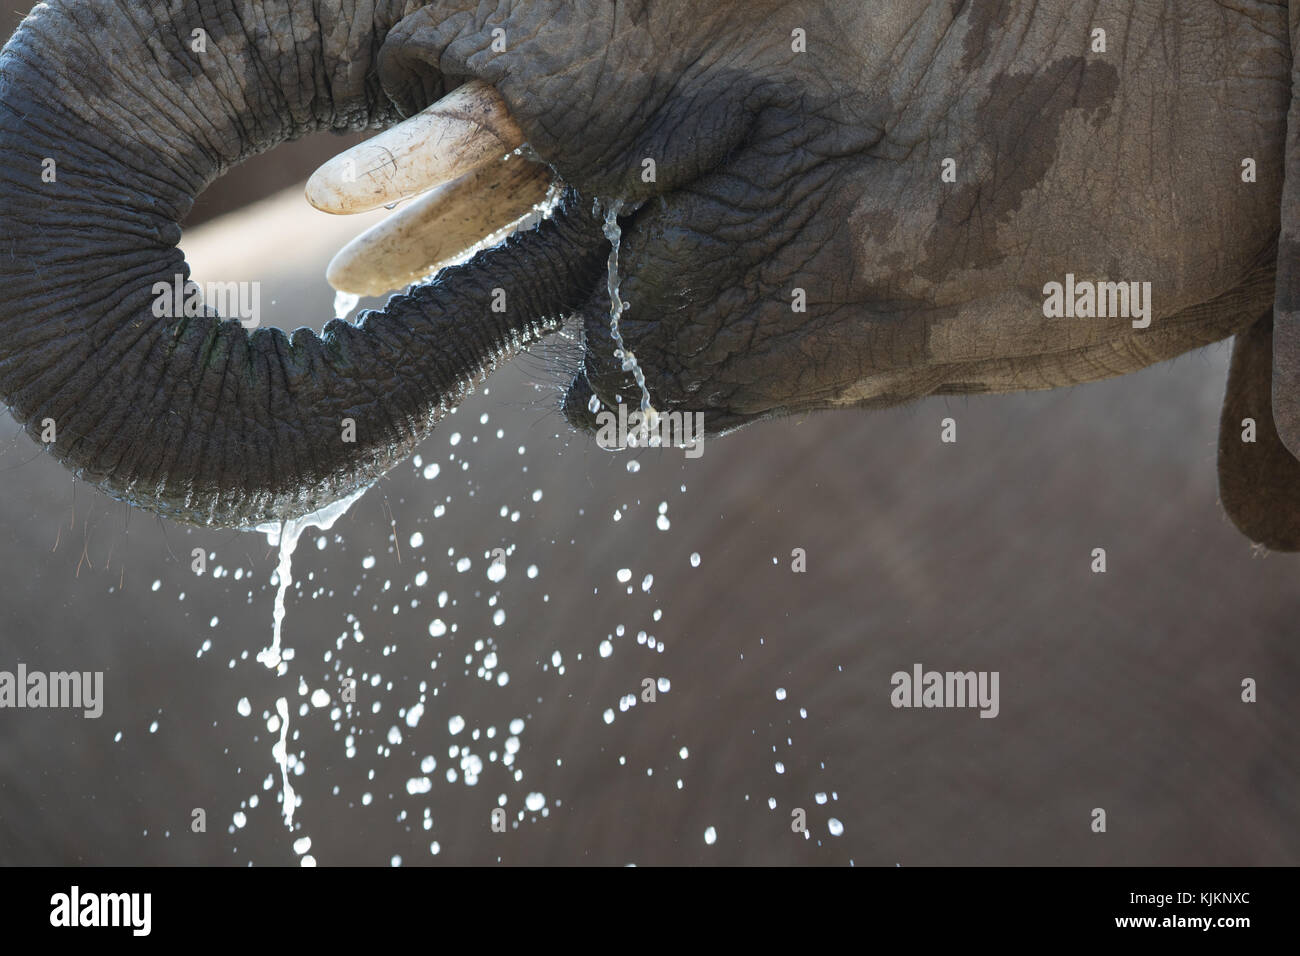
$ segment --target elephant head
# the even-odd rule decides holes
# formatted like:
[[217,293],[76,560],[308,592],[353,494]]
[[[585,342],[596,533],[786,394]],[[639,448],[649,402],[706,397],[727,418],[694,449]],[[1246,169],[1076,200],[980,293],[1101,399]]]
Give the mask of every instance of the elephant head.
[[[620,210],[623,333],[658,409],[699,412],[712,435],[773,416],[826,408],[883,406],[924,396],[1059,387],[1134,370],[1250,328],[1272,306],[1284,124],[1254,124],[1290,102],[1283,83],[1261,90],[1251,79],[1277,60],[1245,18],[1189,12],[1178,76],[1118,51],[1159,46],[1132,17],[1111,24],[1113,56],[1096,53],[1094,16],[1077,5],[954,3],[829,4],[815,0],[346,0],[58,1],[38,6],[0,54],[0,393],[21,423],[71,469],[115,496],[187,522],[239,527],[301,515],[364,487],[406,455],[495,363],[570,322],[584,345],[562,406],[572,424],[594,429],[594,409],[637,393],[611,333],[604,209]],[[156,287],[186,275],[178,226],[198,192],[240,160],[306,133],[389,127],[472,82],[500,99],[502,118],[563,188],[548,218],[391,299],[383,310],[313,331],[249,330],[211,311],[159,317]],[[1074,272],[1153,278],[1146,326],[1115,315],[1073,324],[1045,317],[1043,284]],[[1229,509],[1256,539],[1300,548],[1300,508],[1287,478],[1263,517]],[[1219,159],[1231,166],[1247,133],[1262,161],[1258,188],[1227,200],[1215,184]],[[1112,158],[1157,146],[1173,158],[1130,184]],[[1230,448],[1226,469],[1252,501],[1259,469]],[[1131,110],[1142,94],[1165,110],[1137,122]],[[1254,371],[1251,411],[1273,414]],[[1174,267],[1158,246],[1172,234],[1182,246]],[[1084,235],[1068,217],[1109,227]],[[1112,215],[1127,197],[1144,215]]]

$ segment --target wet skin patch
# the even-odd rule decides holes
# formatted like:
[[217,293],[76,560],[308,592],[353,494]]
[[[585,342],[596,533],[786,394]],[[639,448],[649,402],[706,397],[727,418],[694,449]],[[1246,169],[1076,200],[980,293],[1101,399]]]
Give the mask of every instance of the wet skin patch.
[[1118,71],[1111,63],[1075,56],[1056,61],[1042,71],[1001,73],[991,82],[989,95],[976,114],[980,138],[979,148],[994,171],[991,179],[961,184],[940,204],[934,230],[925,245],[926,259],[915,267],[916,274],[936,281],[958,269],[983,270],[999,264],[1007,255],[997,242],[997,226],[1010,223],[1029,192],[1039,186],[1057,162],[1063,123],[1080,110],[1095,126],[1106,119],[1120,83]]

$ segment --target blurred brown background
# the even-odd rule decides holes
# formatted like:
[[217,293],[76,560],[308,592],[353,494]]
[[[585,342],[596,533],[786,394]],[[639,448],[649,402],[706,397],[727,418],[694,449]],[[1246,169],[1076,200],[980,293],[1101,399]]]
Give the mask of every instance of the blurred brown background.
[[[106,707],[97,721],[66,711],[0,710],[0,863],[296,864],[304,851],[322,864],[532,863],[1071,864],[1292,864],[1299,863],[1300,557],[1254,554],[1216,506],[1215,443],[1227,343],[1123,379],[1054,393],[924,403],[884,413],[843,412],[763,425],[708,444],[698,461],[671,450],[609,455],[570,431],[554,410],[560,377],[551,348],[508,367],[328,532],[307,531],[295,556],[284,641],[297,652],[280,678],[252,659],[270,641],[275,555],[260,535],[187,530],[111,501],[72,479],[5,417],[0,425],[0,565],[5,577],[0,669],[104,670]],[[333,311],[324,263],[362,224],[315,214],[291,191],[186,233],[195,278],[262,282],[263,322],[321,327]],[[890,675],[917,662],[938,670],[999,670],[1002,714],[891,708]],[[199,202],[196,221],[292,185],[346,142],[324,136],[278,151],[240,170]],[[289,751],[303,760],[293,832],[282,823],[268,719],[282,695],[292,708]],[[646,678],[669,681],[656,702],[620,709]],[[357,703],[334,719],[341,674],[358,677]],[[489,579],[489,553],[509,549],[504,580]],[[202,577],[189,570],[193,547],[215,554]],[[809,838],[790,832],[794,807],[807,809]],[[957,419],[958,443],[939,443],[940,419]],[[1107,548],[1108,573],[1090,573],[1092,548]],[[1242,678],[1257,679],[1259,703],[1240,702]],[[490,814],[503,800],[510,828],[494,834]],[[807,549],[808,573],[790,572],[794,547]],[[1107,833],[1090,832],[1092,808],[1107,810]],[[207,833],[190,832],[193,808],[207,811]]]

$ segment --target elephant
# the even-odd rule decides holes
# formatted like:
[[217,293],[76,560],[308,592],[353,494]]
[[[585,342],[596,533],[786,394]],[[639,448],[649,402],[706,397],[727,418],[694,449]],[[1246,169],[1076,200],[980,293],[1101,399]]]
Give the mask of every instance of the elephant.
[[[1134,2],[708,0],[399,0],[55,1],[37,6],[0,53],[0,289],[0,393],[18,421],[68,467],[112,496],[186,523],[241,528],[304,514],[363,489],[408,454],[498,362],[555,333],[579,342],[560,408],[573,427],[594,432],[599,411],[636,396],[639,370],[655,410],[701,414],[709,436],[778,416],[898,404],[925,397],[1057,388],[1128,373],[1235,335],[1218,455],[1222,506],[1247,537],[1273,550],[1300,550],[1300,114],[1292,93],[1300,14],[1281,6],[1232,9],[1204,0],[1153,10]],[[323,131],[386,130],[393,134],[470,88],[500,104],[455,121],[499,140],[496,151],[544,168],[554,196],[545,218],[392,297],[382,310],[313,330],[250,329],[208,308],[159,317],[155,287],[187,275],[178,228],[197,194],[233,165],[287,140]],[[438,149],[442,130],[412,152],[411,169],[483,175]],[[621,349],[610,321],[621,310]]]

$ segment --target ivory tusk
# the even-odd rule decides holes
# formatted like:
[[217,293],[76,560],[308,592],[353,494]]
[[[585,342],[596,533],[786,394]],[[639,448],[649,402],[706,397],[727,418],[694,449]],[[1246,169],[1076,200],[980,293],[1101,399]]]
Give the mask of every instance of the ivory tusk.
[[545,199],[553,179],[549,167],[512,155],[436,189],[355,238],[334,257],[327,269],[327,279],[336,290],[357,295],[377,295],[404,288],[462,256],[467,250],[521,219]]
[[306,186],[306,197],[314,207],[330,214],[349,214],[363,212],[406,199],[452,181],[496,161],[524,143],[524,135],[508,113],[505,103],[493,88],[476,79],[462,85],[415,116],[332,158],[314,173]]

